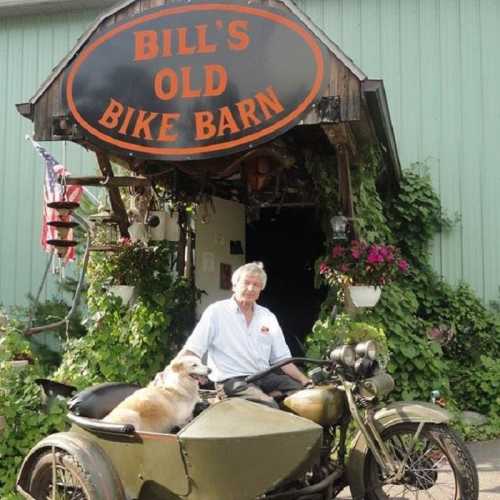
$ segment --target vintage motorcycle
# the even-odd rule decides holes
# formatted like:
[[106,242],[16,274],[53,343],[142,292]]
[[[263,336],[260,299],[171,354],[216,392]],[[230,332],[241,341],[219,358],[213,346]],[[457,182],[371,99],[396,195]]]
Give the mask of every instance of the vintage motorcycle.
[[[393,378],[378,366],[375,342],[367,341],[354,346],[346,345],[334,348],[326,361],[295,357],[270,368],[275,369],[290,361],[317,365],[310,373],[314,385],[282,398],[281,405],[284,411],[239,398],[214,399],[214,392],[203,392],[208,400],[186,426],[171,434],[136,432],[132,425],[115,425],[99,420],[138,387],[125,384],[104,384],[79,393],[69,402],[71,430],[49,436],[37,444],[24,460],[17,481],[17,490],[27,499],[138,500],[332,500],[346,486],[350,487],[352,498],[358,500],[405,499],[474,500],[478,499],[478,476],[472,457],[463,442],[448,426],[451,416],[448,411],[430,402],[398,402],[381,407],[380,402],[394,387]],[[271,370],[265,370],[247,378],[248,383],[255,382]],[[353,438],[349,428],[351,422],[356,423],[357,433]]]

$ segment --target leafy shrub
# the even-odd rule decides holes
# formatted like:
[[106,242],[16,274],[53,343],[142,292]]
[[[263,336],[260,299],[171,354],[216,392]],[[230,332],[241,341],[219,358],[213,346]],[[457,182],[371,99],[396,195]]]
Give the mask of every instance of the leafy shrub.
[[368,321],[383,327],[387,335],[390,354],[390,359],[387,369],[395,378],[396,384],[394,395],[405,400],[429,400],[432,390],[438,390],[448,398],[450,393],[450,386],[448,376],[448,364],[444,358],[441,346],[437,343],[428,341],[423,334],[425,325],[417,315],[418,303],[415,295],[410,288],[401,287],[397,282],[385,287],[380,301],[373,311],[365,313],[361,317]]
[[[13,491],[17,474],[23,458],[38,441],[48,434],[65,429],[65,403],[59,399],[54,400],[48,407],[43,404],[42,391],[35,379],[43,376],[43,370],[35,355],[30,349],[30,344],[22,335],[22,325],[18,322],[11,320],[6,325],[0,348],[0,413],[5,419],[6,426],[0,440],[0,499],[17,498]],[[29,359],[32,363],[20,369],[11,365],[10,360]]]
[[364,322],[354,321],[346,314],[341,314],[334,319],[330,316],[318,320],[313,327],[313,335],[307,339],[308,349],[308,356],[316,358],[324,358],[332,348],[345,344],[356,344],[368,340],[372,340],[377,344],[377,348],[379,355],[383,360],[387,361],[389,353],[387,340],[383,329]]
[[[383,203],[375,187],[377,177],[383,169],[380,165],[380,156],[372,151],[353,173],[353,195],[356,215],[355,224],[361,237],[367,242],[386,241],[400,248],[404,257],[410,262],[410,269],[406,277],[384,287],[381,300],[373,310],[357,313],[356,320],[383,328],[386,334],[390,353],[389,371],[396,380],[395,396],[405,399],[428,399],[432,390],[438,389],[444,395],[451,409],[468,409],[480,411],[490,416],[489,425],[473,430],[457,423],[467,437],[490,437],[500,434],[500,421],[498,417],[498,360],[500,337],[500,321],[481,302],[466,284],[453,287],[446,283],[434,272],[429,263],[430,243],[436,232],[452,227],[454,221],[443,212],[438,196],[434,191],[428,174],[420,175],[422,164],[403,171],[399,193]],[[319,346],[330,328],[326,322],[333,306],[342,307],[342,283],[336,282],[331,285],[320,319],[308,341],[310,346]],[[438,342],[428,338],[428,333],[439,331],[448,333]],[[315,270],[320,278],[319,260]]]
[[[109,381],[137,382],[143,384],[150,380],[178,350],[195,321],[195,306],[200,294],[189,281],[175,275],[174,268],[175,245],[165,241],[151,246],[142,243],[126,247],[111,258],[94,255],[89,265],[88,277],[90,284],[87,296],[89,317],[88,322],[88,335],[71,341],[55,376],[59,380],[81,388],[98,382]],[[119,298],[113,295],[109,288],[117,265],[122,266],[121,257],[137,274],[134,278],[138,296],[132,306],[124,306]]]

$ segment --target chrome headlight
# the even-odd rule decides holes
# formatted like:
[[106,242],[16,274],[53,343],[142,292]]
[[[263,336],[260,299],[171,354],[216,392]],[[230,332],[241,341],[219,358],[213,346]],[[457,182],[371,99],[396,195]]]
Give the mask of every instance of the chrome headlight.
[[370,340],[357,344],[355,350],[357,357],[366,357],[372,360],[375,360],[377,356],[377,348],[376,344],[373,340]]
[[347,366],[354,366],[356,355],[355,351],[353,347],[349,345],[344,345],[336,348],[330,353],[330,359],[335,362],[343,364]]

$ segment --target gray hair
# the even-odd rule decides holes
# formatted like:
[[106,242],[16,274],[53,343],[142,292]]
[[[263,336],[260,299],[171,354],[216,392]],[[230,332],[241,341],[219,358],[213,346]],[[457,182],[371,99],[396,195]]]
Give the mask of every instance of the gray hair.
[[264,269],[264,266],[262,262],[251,262],[241,266],[234,271],[232,275],[231,280],[234,289],[237,284],[242,276],[247,275],[256,275],[260,278],[262,285],[262,289],[264,289],[266,285],[267,281],[267,275]]

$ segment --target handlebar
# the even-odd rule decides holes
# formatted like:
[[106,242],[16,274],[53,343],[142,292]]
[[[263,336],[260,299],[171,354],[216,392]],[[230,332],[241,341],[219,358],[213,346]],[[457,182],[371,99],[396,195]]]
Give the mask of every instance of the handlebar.
[[279,362],[267,369],[263,370],[245,378],[245,382],[251,383],[265,376],[270,373],[276,369],[281,367],[290,363],[312,363],[320,365],[331,365],[332,361],[313,359],[315,358],[292,357]]

